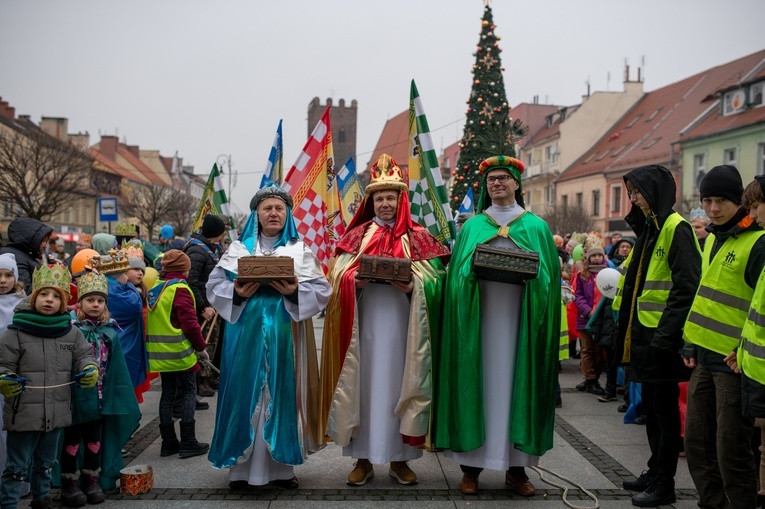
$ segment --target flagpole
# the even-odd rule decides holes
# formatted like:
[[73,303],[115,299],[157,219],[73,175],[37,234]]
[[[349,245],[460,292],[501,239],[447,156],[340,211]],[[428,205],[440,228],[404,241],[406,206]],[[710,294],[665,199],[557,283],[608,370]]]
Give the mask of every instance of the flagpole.
[[228,176],[228,193],[226,199],[230,202],[232,200],[231,196],[232,188],[232,182],[231,178],[232,174],[231,169],[232,164],[231,159],[231,155],[221,154],[216,159],[216,163],[217,161],[220,168],[224,167],[218,162],[222,159],[228,168],[227,172]]

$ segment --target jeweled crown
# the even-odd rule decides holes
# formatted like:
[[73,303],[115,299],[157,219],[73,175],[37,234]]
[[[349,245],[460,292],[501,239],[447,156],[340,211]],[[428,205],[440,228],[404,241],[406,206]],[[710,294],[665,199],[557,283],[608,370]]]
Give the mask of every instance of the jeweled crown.
[[370,171],[370,183],[365,189],[367,197],[374,192],[382,190],[388,190],[407,191],[408,189],[405,177],[401,169],[389,154],[382,154],[373,165]]
[[64,267],[57,263],[52,265],[43,265],[34,271],[32,283],[34,291],[44,288],[51,287],[61,289],[65,294],[69,295],[70,291],[71,276],[68,270]]
[[119,272],[124,272],[129,270],[129,261],[125,251],[112,249],[108,251],[107,255],[94,256],[91,260],[92,268],[103,274],[107,274]]
[[105,296],[108,295],[108,283],[106,277],[102,274],[95,272],[88,272],[77,279],[78,292],[78,296],[80,300],[84,297],[90,294],[98,293]]
[[118,223],[115,228],[115,235],[120,236],[134,236],[137,234],[136,225],[128,223]]
[[122,246],[122,251],[126,254],[127,258],[138,258],[142,260],[144,259],[143,247],[140,241],[135,239],[128,241],[123,241]]

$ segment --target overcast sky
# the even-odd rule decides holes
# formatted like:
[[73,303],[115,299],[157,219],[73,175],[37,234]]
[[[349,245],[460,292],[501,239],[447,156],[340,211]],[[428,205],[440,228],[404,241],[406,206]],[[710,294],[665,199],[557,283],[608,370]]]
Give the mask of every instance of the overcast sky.
[[[17,114],[29,114],[36,123],[44,116],[69,118],[69,132],[89,131],[93,145],[101,134],[118,134],[123,141],[170,156],[176,152],[200,174],[207,174],[219,154],[229,154],[239,179],[233,195],[236,206],[244,210],[258,185],[279,118],[284,118],[285,166],[292,166],[307,138],[307,106],[313,97],[358,100],[357,167],[364,168],[387,119],[408,108],[410,79],[416,79],[437,147],[445,147],[461,137],[483,7],[482,0],[275,0],[204,0],[0,0],[0,96],[16,108]],[[589,77],[592,91],[621,90],[626,57],[635,80],[637,66],[645,56],[645,90],[649,91],[764,48],[765,0],[558,0],[495,0],[492,4],[510,105],[531,101],[536,94],[549,104],[570,105],[579,103]]]

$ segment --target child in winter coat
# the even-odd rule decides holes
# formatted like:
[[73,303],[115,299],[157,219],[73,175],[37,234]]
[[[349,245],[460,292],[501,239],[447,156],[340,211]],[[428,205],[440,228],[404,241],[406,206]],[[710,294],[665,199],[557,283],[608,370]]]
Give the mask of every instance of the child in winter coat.
[[[197,355],[209,361],[209,356],[205,350],[206,344],[197,320],[194,296],[187,282],[187,278],[191,265],[189,257],[180,250],[173,249],[166,252],[163,258],[163,268],[158,282],[149,292],[149,311],[147,321],[147,349],[150,372],[160,372],[162,389],[159,412],[162,443],[160,456],[179,454],[183,458],[206,454],[210,444],[198,442],[195,435],[196,380],[194,375],[199,369]],[[176,384],[181,387],[183,394],[182,414],[180,421],[181,440],[179,441],[175,432],[172,413]]]
[[8,433],[7,456],[0,489],[0,509],[16,508],[19,500],[19,490],[31,463],[32,508],[51,507],[50,486],[52,468],[56,463],[58,455],[58,443],[63,428],[71,424],[71,380],[84,387],[94,387],[98,379],[98,368],[91,354],[91,349],[79,329],[73,328],[66,307],[70,290],[70,274],[64,267],[57,264],[49,267],[44,265],[35,271],[32,278],[32,295],[16,307],[12,322],[0,339],[0,391],[6,400],[3,416],[4,428]]
[[575,288],[575,303],[578,313],[576,325],[576,329],[579,333],[581,342],[581,370],[586,380],[576,386],[578,390],[588,392],[602,397],[605,393],[599,382],[599,377],[604,369],[604,360],[603,353],[586,326],[601,296],[595,284],[595,275],[604,265],[605,256],[601,241],[595,235],[590,235],[584,243],[584,265],[582,270],[577,276]]
[[86,503],[97,504],[106,500],[102,488],[106,490],[114,489],[120,470],[124,466],[121,453],[123,447],[138,426],[140,413],[116,329],[106,306],[108,289],[106,277],[96,272],[90,272],[78,278],[78,305],[75,324],[83,333],[99,366],[99,374],[96,390],[75,388],[73,392],[72,424],[65,429],[61,458],[61,500],[66,507],[79,507]]

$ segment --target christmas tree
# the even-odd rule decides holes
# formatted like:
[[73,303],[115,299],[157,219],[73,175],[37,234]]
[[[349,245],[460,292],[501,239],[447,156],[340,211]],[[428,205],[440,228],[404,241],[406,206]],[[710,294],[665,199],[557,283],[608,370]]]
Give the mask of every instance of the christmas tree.
[[467,118],[460,146],[460,156],[453,175],[451,208],[456,211],[470,188],[474,188],[475,202],[480,188],[480,175],[477,167],[486,158],[498,155],[515,156],[513,141],[525,133],[523,124],[508,117],[509,106],[507,100],[502,71],[499,43],[500,37],[495,35],[495,27],[491,8],[487,2],[483,14],[481,33],[475,55],[476,59],[473,68],[473,84],[466,114]]

